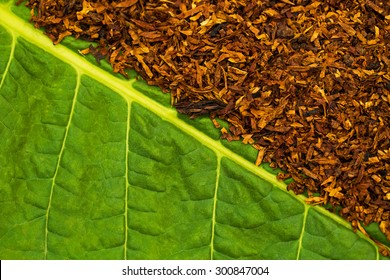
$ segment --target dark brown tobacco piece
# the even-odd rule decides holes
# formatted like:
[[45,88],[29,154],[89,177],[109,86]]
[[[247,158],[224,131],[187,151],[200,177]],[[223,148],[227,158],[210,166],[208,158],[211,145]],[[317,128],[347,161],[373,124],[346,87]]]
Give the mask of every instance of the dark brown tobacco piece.
[[[336,0],[228,1],[143,1],[139,0],[115,1],[28,1],[35,27],[43,27],[56,45],[68,35],[96,42],[98,46],[80,51],[84,54],[91,53],[98,59],[107,58],[114,70],[126,76],[126,69],[135,69],[150,85],[156,85],[172,94],[172,102],[180,112],[194,116],[206,114],[229,121],[230,128],[221,130],[225,138],[252,144],[259,152],[256,164],[268,162],[287,171],[281,178],[291,177],[295,180],[287,188],[297,193],[308,193],[308,203],[329,205],[356,228],[364,231],[361,225],[377,222],[382,232],[390,239],[390,5],[388,1],[372,0]],[[389,254],[387,248],[379,244],[383,254]]]

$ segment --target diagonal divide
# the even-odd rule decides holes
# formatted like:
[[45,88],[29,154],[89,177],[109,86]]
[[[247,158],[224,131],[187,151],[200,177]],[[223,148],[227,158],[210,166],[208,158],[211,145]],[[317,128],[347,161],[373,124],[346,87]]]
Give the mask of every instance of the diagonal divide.
[[[115,78],[104,71],[84,60],[80,55],[76,54],[63,46],[53,46],[51,41],[40,33],[40,31],[35,29],[0,5],[0,22],[10,30],[13,29],[16,33],[25,38],[32,43],[44,49],[48,52],[73,66],[76,70],[78,74],[78,85],[79,87],[81,74],[85,74],[99,81],[103,84],[112,89],[128,101],[128,120],[126,146],[126,161],[128,160],[130,123],[130,112],[131,102],[136,102],[166,120],[178,127],[182,130],[200,140],[205,145],[216,152],[218,160],[217,176],[213,201],[213,206],[212,229],[210,244],[210,252],[211,260],[213,257],[216,219],[217,195],[219,183],[220,162],[222,156],[230,159],[260,177],[270,182],[276,187],[285,191],[285,184],[276,180],[275,176],[265,171],[263,168],[254,166],[254,164],[233,153],[219,142],[212,139],[176,117],[175,109],[167,108],[153,100],[140,94],[135,90],[130,88],[134,81],[125,81]],[[78,88],[76,88],[71,112],[66,132],[53,179],[48,208],[46,212],[45,233],[45,258],[47,254],[48,221],[50,209],[50,201],[53,194],[55,179],[59,166],[74,108],[77,97]],[[315,210],[330,217],[349,229],[350,225],[340,218],[330,214],[327,210],[319,207],[314,207]],[[299,258],[302,246],[302,240],[304,234],[308,209],[313,207],[305,205],[305,209],[303,226],[299,242],[299,246],[297,254],[297,258]],[[126,228],[127,226],[128,175],[128,162],[126,162],[126,199],[124,215]],[[126,258],[127,242],[127,237],[128,233],[126,229],[124,247],[124,258]],[[12,31],[13,41],[12,52],[16,44],[16,35]],[[295,197],[304,204],[304,196]],[[8,69],[12,59],[11,53],[6,70]],[[0,89],[4,81],[5,73],[0,85]]]

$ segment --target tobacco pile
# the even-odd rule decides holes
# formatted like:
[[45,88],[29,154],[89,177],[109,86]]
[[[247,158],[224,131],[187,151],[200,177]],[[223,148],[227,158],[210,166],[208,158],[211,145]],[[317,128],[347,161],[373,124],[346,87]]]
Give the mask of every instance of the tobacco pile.
[[[251,144],[258,150],[257,164],[268,162],[287,171],[280,178],[292,177],[295,181],[287,186],[296,193],[308,193],[308,203],[329,205],[356,228],[364,231],[361,225],[377,222],[382,232],[390,239],[390,2],[381,0],[326,0],[322,1],[304,0],[260,1],[224,0],[162,1],[124,0],[45,1],[28,1],[35,27],[44,27],[47,34],[56,44],[69,35],[96,42],[97,46],[82,50],[82,54],[92,53],[98,60],[105,58],[111,63],[113,70],[126,76],[126,70],[133,68],[151,85],[156,85],[172,95],[172,103],[179,112],[195,116],[209,113],[213,119],[217,117],[229,121],[229,131],[221,129],[225,138]],[[388,248],[379,244],[383,254],[389,254]]]

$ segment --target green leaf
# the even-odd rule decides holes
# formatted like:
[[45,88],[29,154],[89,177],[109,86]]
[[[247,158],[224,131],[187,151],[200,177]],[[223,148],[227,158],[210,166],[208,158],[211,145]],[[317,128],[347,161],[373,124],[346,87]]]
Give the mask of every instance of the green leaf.
[[354,233],[348,223],[322,208],[306,205],[303,197],[287,192],[285,184],[276,180],[275,175],[266,166],[256,167],[253,163],[256,157],[255,149],[238,142],[230,143],[219,139],[220,135],[208,118],[190,119],[179,115],[170,107],[168,95],[133,78],[129,80],[111,73],[107,64],[97,65],[91,57],[84,57],[77,53],[87,43],[67,38],[63,44],[56,46],[28,21],[29,11],[24,6],[16,7],[13,2],[1,0],[0,6],[0,259],[377,259],[382,258],[375,243],[360,233]]

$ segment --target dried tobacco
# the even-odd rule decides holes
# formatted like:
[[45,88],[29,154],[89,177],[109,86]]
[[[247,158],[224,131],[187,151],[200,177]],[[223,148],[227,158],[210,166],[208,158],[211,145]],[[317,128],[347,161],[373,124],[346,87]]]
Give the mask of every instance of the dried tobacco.
[[[44,27],[47,35],[57,44],[68,35],[96,42],[97,46],[82,50],[82,54],[92,53],[98,61],[104,58],[110,62],[114,71],[126,75],[126,70],[135,69],[149,84],[158,86],[171,94],[173,104],[179,112],[194,116],[210,114],[214,122],[216,117],[229,121],[229,131],[222,128],[223,137],[229,140],[241,140],[254,146],[258,151],[257,164],[267,162],[288,172],[279,176],[282,180],[291,176],[294,180],[287,188],[297,193],[308,193],[307,203],[329,205],[357,229],[364,230],[361,224],[378,223],[381,230],[390,241],[390,5],[388,1],[373,0],[317,1],[312,0],[250,1],[231,0],[153,1],[133,0],[30,1],[26,5],[31,8],[31,15],[36,27]],[[388,249],[379,243],[382,254],[389,255]]]

